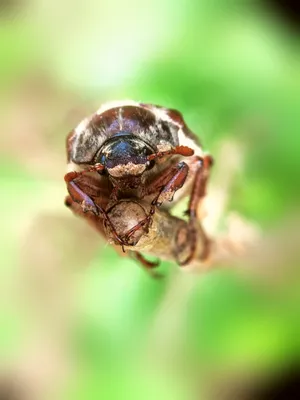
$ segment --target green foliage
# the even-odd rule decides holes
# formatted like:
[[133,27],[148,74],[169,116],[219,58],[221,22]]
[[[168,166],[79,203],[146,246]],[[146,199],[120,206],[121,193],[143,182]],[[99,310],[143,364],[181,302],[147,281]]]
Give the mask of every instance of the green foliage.
[[[13,94],[24,80],[39,74],[53,84],[52,105],[40,130],[49,125],[39,147],[21,152],[14,146],[26,146],[26,136],[21,134],[10,142],[13,133],[5,131],[2,135],[7,149],[2,158],[0,181],[2,192],[0,207],[3,212],[1,247],[1,279],[9,288],[20,275],[22,240],[15,233],[41,213],[63,214],[64,170],[57,170],[51,175],[51,166],[59,159],[64,166],[64,136],[70,130],[69,122],[58,121],[62,106],[67,114],[72,107],[82,107],[92,112],[101,102],[118,98],[132,98],[179,109],[208,150],[215,154],[222,139],[237,140],[245,150],[244,167],[238,172],[230,194],[230,208],[259,224],[265,231],[288,214],[299,202],[300,139],[299,130],[299,59],[296,40],[281,24],[245,2],[233,2],[232,10],[221,2],[190,1],[174,3],[170,0],[145,5],[133,0],[128,3],[115,1],[91,2],[83,8],[60,4],[58,9],[49,2],[32,3],[31,15],[22,14],[13,22],[3,20],[0,39],[1,51],[0,82],[6,90],[0,101],[5,110],[14,110]],[[300,353],[297,316],[299,312],[298,296],[277,299],[272,289],[257,288],[256,284],[227,271],[193,276],[191,288],[185,292],[185,285],[192,278],[176,272],[177,267],[166,262],[162,266],[164,280],[154,281],[130,259],[119,257],[110,247],[99,250],[87,268],[79,272],[71,270],[80,283],[77,293],[75,322],[70,337],[70,345],[77,370],[62,399],[189,399],[194,389],[201,393],[205,367],[213,374],[221,369],[268,370],[278,368]],[[8,304],[1,318],[0,352],[6,356],[16,353],[31,317]],[[175,359],[171,369],[159,367],[164,361],[164,344],[158,352],[153,335],[163,342],[164,329],[169,333],[165,344]],[[74,252],[84,251],[80,238],[74,239]],[[290,291],[298,294],[300,282],[295,282]],[[173,318],[179,319],[175,332],[170,328]],[[12,113],[2,119],[18,119],[18,113]],[[153,347],[152,362],[148,364],[147,354]],[[183,296],[179,306],[175,298]],[[6,100],[11,95],[12,107]],[[73,119],[76,124],[83,114]],[[173,344],[173,335],[180,338]],[[188,378],[185,371],[194,371]],[[54,142],[63,147],[51,147]],[[193,386],[199,379],[200,387]],[[42,167],[48,158],[47,168]]]

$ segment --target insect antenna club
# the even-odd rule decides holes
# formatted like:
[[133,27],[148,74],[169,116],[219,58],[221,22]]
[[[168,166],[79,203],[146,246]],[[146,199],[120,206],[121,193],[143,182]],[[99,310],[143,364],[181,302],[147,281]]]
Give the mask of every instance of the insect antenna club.
[[[150,262],[143,257],[142,253],[153,255],[161,259],[173,260],[183,267],[196,259],[205,260],[209,254],[209,242],[203,230],[197,211],[204,196],[212,162],[212,157],[204,153],[198,139],[186,125],[182,116],[178,111],[160,106],[129,101],[107,103],[93,114],[82,121],[67,137],[67,172],[64,177],[69,195],[64,202],[75,214],[84,218],[90,223],[114,246],[133,256],[147,268],[154,268],[158,264]],[[184,197],[188,197],[187,220],[171,216],[172,207]]]

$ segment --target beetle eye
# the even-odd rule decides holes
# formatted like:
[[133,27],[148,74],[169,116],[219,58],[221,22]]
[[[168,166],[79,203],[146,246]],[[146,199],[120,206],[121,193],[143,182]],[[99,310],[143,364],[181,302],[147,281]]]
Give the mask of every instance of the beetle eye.
[[107,175],[107,170],[106,169],[102,169],[97,171],[99,175],[104,176],[102,175]]
[[[101,164],[105,166],[106,161],[107,157],[106,157],[105,153],[100,153],[96,160],[95,159],[96,163]],[[102,169],[97,171],[99,175],[105,175],[107,173],[106,168]]]
[[147,161],[146,164],[146,170],[149,170],[153,168],[155,164],[155,160],[150,160],[152,161]]
[[104,153],[100,153],[99,158],[98,157],[97,162],[103,165],[105,165],[106,159],[107,158],[105,154]]

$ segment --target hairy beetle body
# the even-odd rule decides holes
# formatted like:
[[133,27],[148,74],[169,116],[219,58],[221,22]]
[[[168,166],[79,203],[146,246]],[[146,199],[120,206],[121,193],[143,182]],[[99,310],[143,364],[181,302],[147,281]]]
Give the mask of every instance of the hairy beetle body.
[[[110,229],[115,236],[116,241],[121,245],[129,245],[131,236],[139,229],[147,230],[157,207],[167,208],[184,195],[188,195],[190,199],[187,214],[190,219],[191,233],[196,220],[197,208],[201,199],[205,194],[205,188],[211,163],[211,157],[204,154],[199,141],[186,125],[181,114],[177,111],[158,106],[130,101],[107,103],[92,115],[84,119],[67,137],[67,148],[68,172],[65,176],[68,190],[72,200],[81,205],[83,212],[91,212],[103,219],[104,223],[110,225]],[[111,223],[106,208],[108,203],[128,198],[146,201],[151,206],[149,215],[127,234],[125,238],[120,238]],[[183,265],[191,260],[185,260]],[[192,240],[196,240],[194,234]]]

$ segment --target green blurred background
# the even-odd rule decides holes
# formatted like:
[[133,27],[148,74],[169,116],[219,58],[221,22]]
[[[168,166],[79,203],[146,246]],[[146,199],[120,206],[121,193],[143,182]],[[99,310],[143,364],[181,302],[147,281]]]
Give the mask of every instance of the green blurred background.
[[[275,2],[179,0],[154,0],[150,2],[111,0],[91,1],[7,0],[0,3],[0,106],[1,146],[0,169],[1,249],[0,287],[1,291],[0,338],[1,375],[0,383],[1,399],[63,399],[171,399],[259,399],[253,391],[269,379],[280,380],[293,374],[300,359],[300,325],[299,232],[300,110],[299,27],[296,13],[289,9],[289,2],[279,7]],[[65,136],[85,116],[95,111],[101,103],[116,99],[132,99],[178,109],[217,161],[211,181],[222,191],[222,172],[232,160],[222,149],[229,142],[237,147],[240,160],[229,187],[223,188],[229,198],[217,228],[223,233],[226,229],[226,219],[233,211],[250,226],[254,225],[261,233],[261,250],[258,257],[206,273],[189,273],[170,263],[161,264],[165,279],[153,280],[132,260],[120,257],[82,221],[74,217],[64,206]]]

